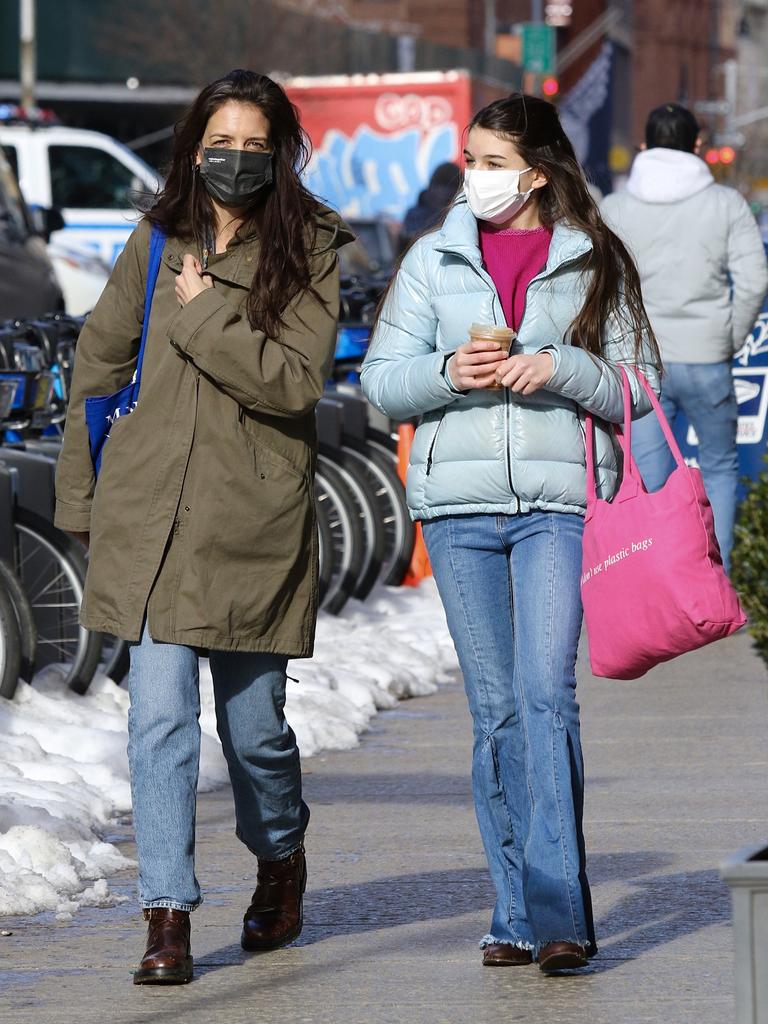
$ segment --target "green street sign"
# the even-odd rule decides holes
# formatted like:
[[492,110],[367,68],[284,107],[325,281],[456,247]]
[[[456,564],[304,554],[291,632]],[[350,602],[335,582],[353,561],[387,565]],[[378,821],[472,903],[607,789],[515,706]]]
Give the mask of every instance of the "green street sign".
[[523,27],[523,65],[525,70],[539,74],[549,75],[555,73],[556,51],[555,29],[551,26],[541,23],[526,23]]

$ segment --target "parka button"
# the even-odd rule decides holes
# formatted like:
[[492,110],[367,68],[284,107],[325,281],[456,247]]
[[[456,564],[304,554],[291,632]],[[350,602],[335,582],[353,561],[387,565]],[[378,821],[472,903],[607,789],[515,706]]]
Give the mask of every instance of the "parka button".
[[185,511],[188,512],[190,511],[190,507],[189,506],[185,506]]

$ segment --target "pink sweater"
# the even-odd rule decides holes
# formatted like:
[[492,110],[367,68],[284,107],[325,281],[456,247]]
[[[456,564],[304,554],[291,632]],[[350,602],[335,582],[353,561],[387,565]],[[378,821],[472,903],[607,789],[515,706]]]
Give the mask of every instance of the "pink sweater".
[[529,283],[546,265],[552,234],[550,229],[543,227],[532,229],[500,229],[486,222],[479,222],[480,246],[485,266],[498,291],[508,326],[518,331],[523,316],[526,292]]

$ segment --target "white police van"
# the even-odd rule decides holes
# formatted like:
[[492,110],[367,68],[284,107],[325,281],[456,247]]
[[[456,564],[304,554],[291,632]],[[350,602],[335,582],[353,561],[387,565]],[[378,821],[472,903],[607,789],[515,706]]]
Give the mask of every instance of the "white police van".
[[45,209],[56,208],[62,213],[65,227],[51,234],[51,245],[98,257],[109,267],[113,265],[139,218],[130,197],[142,193],[155,194],[160,186],[160,178],[152,168],[128,148],[109,136],[89,130],[65,127],[54,123],[23,121],[6,116],[0,107],[0,145],[19,180],[22,192],[29,206]]

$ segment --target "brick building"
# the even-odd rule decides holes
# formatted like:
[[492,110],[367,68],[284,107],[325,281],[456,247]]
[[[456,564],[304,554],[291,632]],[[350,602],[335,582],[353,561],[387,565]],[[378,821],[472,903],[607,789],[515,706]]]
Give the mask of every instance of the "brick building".
[[[561,74],[561,93],[565,93],[575,84],[598,55],[607,38],[614,42],[614,124],[617,137],[624,144],[641,141],[647,111],[669,99],[691,105],[701,100],[721,99],[724,91],[722,64],[733,51],[737,2],[733,0],[572,0],[571,24],[557,29],[559,53],[573,54]],[[531,19],[532,0],[341,0],[333,6],[358,23],[375,23],[382,27],[444,44],[480,49],[487,45],[489,36],[488,19],[492,17],[498,33],[507,33],[514,25]],[[753,0],[752,6],[765,7],[765,0]]]
[[635,138],[641,138],[647,110],[667,100],[674,100],[693,107],[697,101],[720,99],[724,96],[723,62],[733,53],[732,21],[734,4],[721,0],[635,0],[633,16],[633,86],[632,121]]

